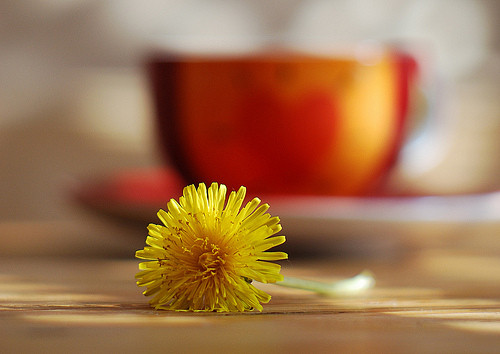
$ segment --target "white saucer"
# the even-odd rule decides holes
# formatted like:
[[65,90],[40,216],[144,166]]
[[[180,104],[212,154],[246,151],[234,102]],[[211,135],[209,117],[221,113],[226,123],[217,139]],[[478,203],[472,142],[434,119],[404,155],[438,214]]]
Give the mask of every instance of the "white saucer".
[[[378,243],[395,240],[413,243],[435,241],[444,242],[451,237],[480,228],[500,236],[500,191],[490,193],[446,196],[393,197],[331,197],[301,196],[258,196],[271,206],[269,212],[280,217],[287,243],[294,245],[319,244],[326,246],[342,240],[356,240],[358,244],[367,240]],[[170,171],[156,169],[152,170],[131,171],[86,183],[74,193],[80,202],[106,215],[138,222],[145,225],[159,222],[155,212],[164,207],[170,198],[178,198],[182,192],[182,181]]]

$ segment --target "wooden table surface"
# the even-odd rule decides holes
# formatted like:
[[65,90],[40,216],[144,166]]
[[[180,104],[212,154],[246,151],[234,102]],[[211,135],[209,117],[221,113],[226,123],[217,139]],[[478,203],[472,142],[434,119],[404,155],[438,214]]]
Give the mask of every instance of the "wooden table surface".
[[54,257],[32,256],[3,257],[0,262],[0,353],[45,352],[49,353],[86,352],[120,353],[127,352],[280,352],[421,353],[497,353],[500,349],[500,259],[496,250],[470,247],[450,247],[431,247],[405,254],[382,257],[333,257],[314,260],[310,258],[292,259],[283,263],[283,274],[323,280],[349,277],[366,268],[374,272],[377,282],[375,288],[360,295],[343,298],[326,298],[303,291],[268,285],[262,285],[273,297],[262,313],[226,314],[199,314],[156,311],[150,308],[134,281],[138,261],[131,258]]

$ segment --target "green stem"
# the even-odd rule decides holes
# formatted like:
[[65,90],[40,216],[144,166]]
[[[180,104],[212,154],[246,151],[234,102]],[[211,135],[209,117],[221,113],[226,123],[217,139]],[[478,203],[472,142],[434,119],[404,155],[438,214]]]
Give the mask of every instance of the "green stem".
[[338,281],[327,283],[299,278],[285,276],[283,281],[277,282],[276,284],[281,286],[312,291],[322,295],[333,296],[339,296],[350,295],[358,293],[373,287],[375,283],[374,275],[369,271],[365,270],[356,276]]

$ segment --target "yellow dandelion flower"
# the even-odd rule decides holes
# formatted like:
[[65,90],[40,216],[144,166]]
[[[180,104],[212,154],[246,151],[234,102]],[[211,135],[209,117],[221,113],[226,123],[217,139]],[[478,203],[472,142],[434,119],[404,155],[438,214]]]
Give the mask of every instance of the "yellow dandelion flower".
[[179,201],[172,199],[167,203],[168,211],[160,210],[157,215],[164,225],[150,224],[145,248],[136,252],[136,258],[148,260],[139,264],[140,272],[136,275],[137,285],[147,287],[143,294],[147,296],[153,295],[150,304],[156,308],[183,311],[242,311],[254,309],[262,311],[262,304],[270,301],[270,295],[252,285],[252,280],[264,283],[271,283],[284,280],[280,270],[280,265],[268,261],[287,259],[287,254],[283,252],[268,252],[269,249],[285,242],[285,236],[273,236],[281,230],[279,217],[271,217],[267,212],[269,205],[265,204],[259,205],[261,201],[256,197],[242,208],[246,190],[243,186],[237,192],[231,192],[226,204],[226,186],[214,183],[207,189],[204,183],[197,188],[193,185],[185,187]]

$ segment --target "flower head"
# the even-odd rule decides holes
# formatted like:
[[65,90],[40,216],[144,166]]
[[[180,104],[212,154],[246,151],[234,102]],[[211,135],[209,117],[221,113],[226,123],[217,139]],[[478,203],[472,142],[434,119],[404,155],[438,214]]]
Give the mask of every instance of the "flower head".
[[254,309],[262,310],[261,302],[267,303],[271,296],[251,284],[252,280],[264,283],[270,283],[283,280],[279,265],[270,261],[286,259],[288,254],[281,252],[265,252],[271,248],[285,242],[285,236],[273,236],[281,230],[278,217],[271,217],[267,212],[269,205],[261,204],[257,197],[242,207],[246,191],[244,187],[230,193],[226,204],[226,186],[214,183],[207,189],[204,184],[200,184],[197,189],[192,185],[185,187],[183,193],[178,202],[172,198],[167,204],[168,211],[160,210],[157,215],[164,225],[150,224],[145,248],[136,252],[136,258],[148,260],[139,264],[140,271],[136,276],[138,286],[146,286],[145,296],[155,295],[149,303],[157,309],[168,309],[182,311],[242,311]]

